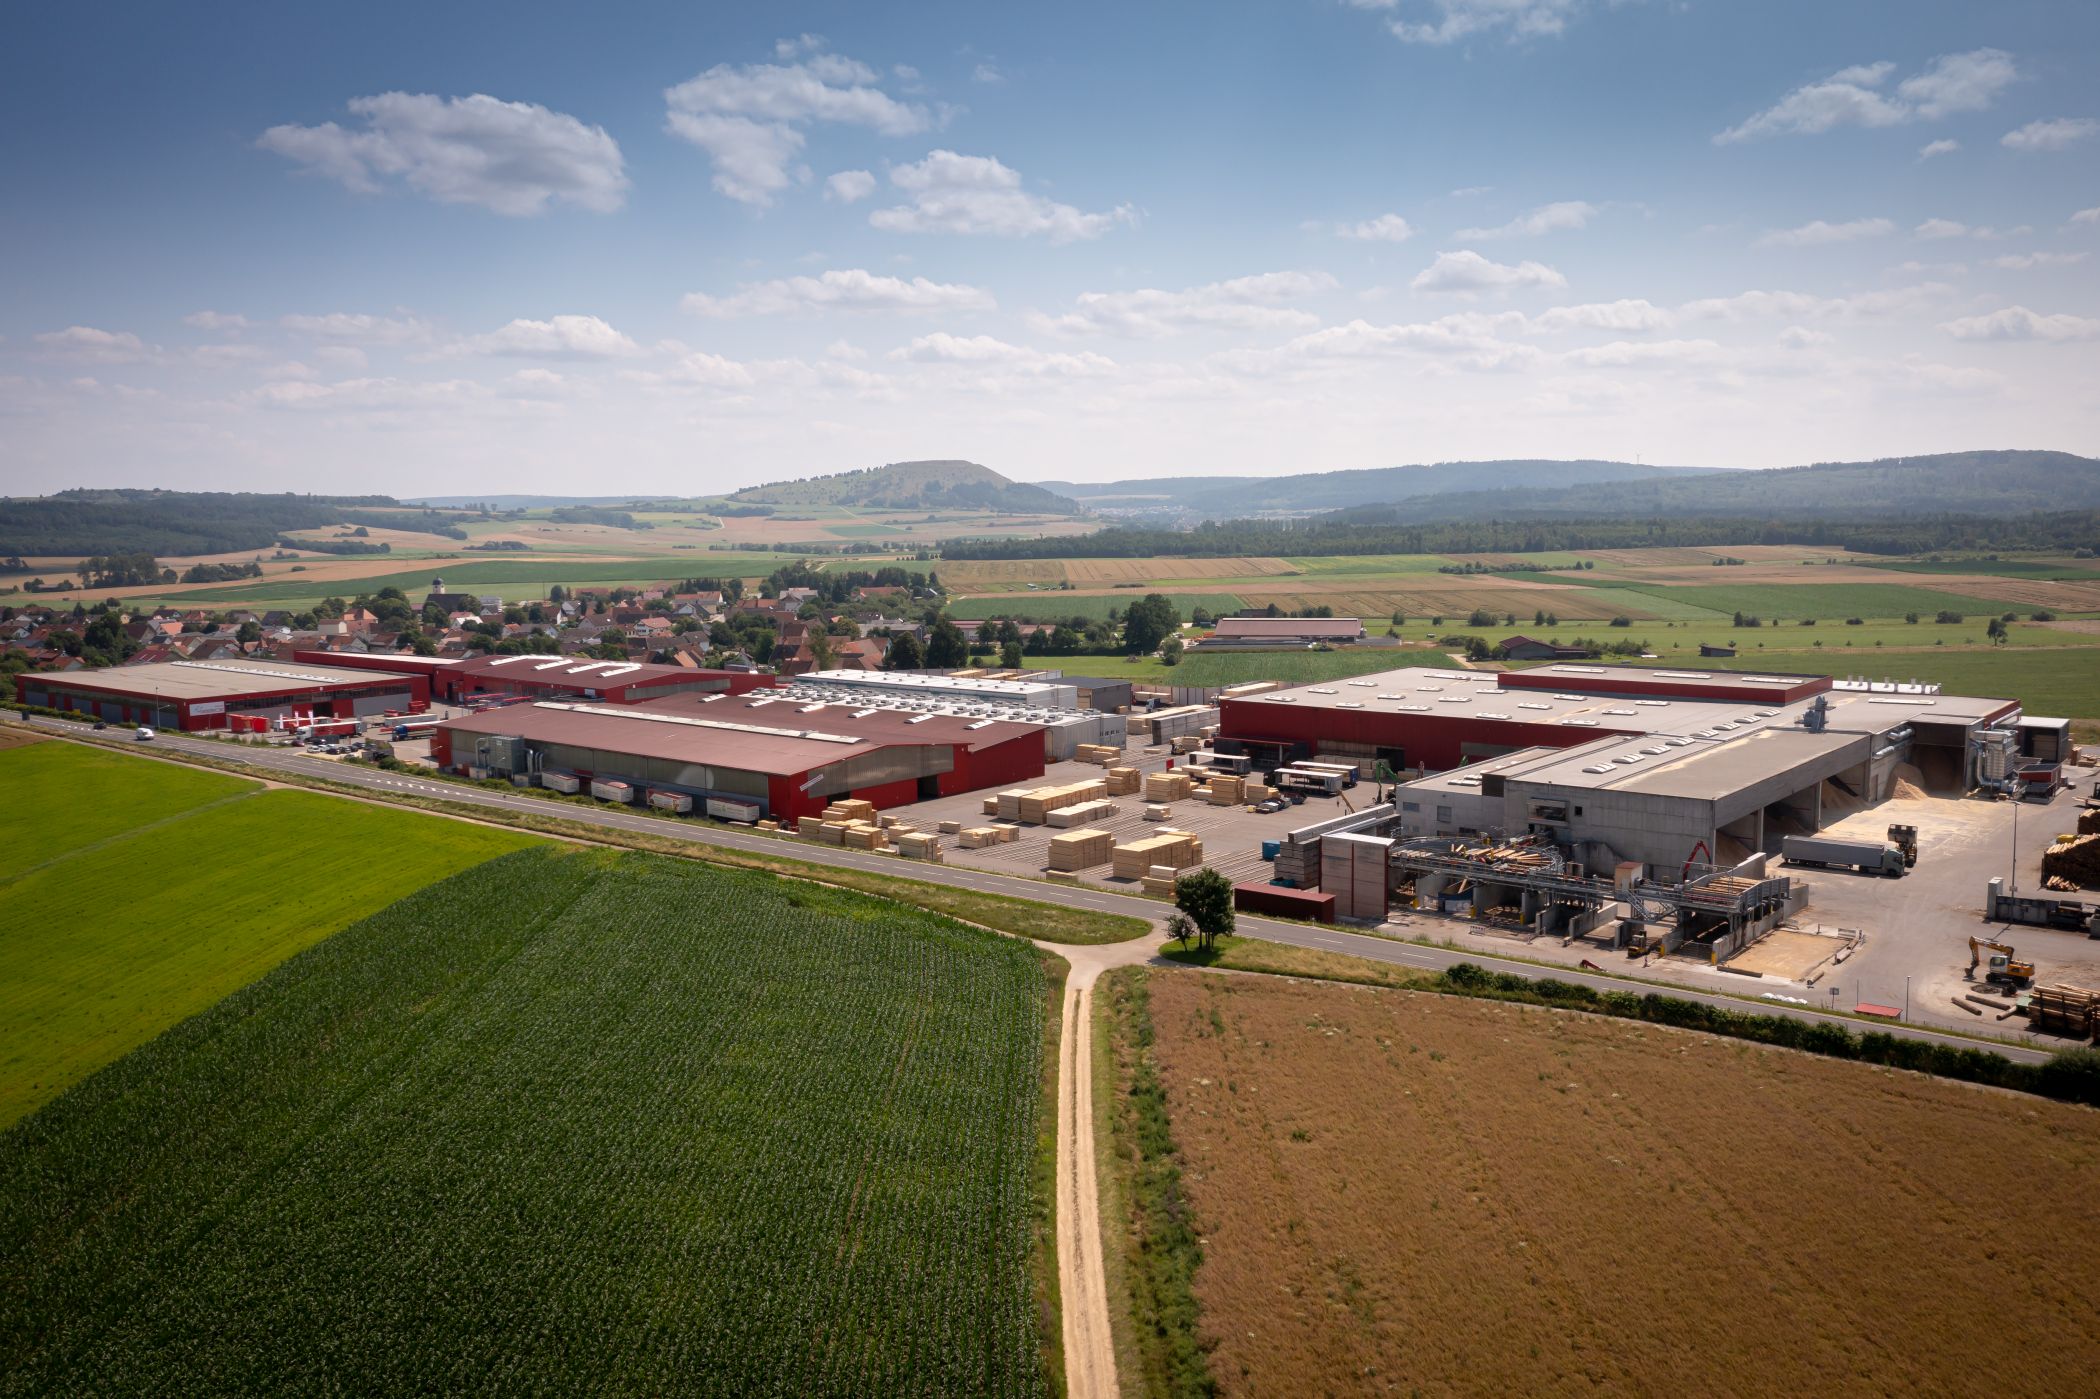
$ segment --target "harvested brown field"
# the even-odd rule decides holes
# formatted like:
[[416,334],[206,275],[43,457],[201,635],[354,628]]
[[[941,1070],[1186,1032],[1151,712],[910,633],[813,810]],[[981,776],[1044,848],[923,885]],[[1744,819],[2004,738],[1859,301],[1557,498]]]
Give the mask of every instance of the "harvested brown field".
[[47,736],[11,724],[0,725],[0,751],[47,741]]
[[2100,1343],[2100,1114],[2049,1102],[1633,1022],[1410,992],[1185,972],[1149,973],[1154,1049],[1204,1259],[1194,1278],[1211,1373],[1226,1394],[1711,1392],[1944,1393],[2007,1385],[2020,1393],[2087,1392]]

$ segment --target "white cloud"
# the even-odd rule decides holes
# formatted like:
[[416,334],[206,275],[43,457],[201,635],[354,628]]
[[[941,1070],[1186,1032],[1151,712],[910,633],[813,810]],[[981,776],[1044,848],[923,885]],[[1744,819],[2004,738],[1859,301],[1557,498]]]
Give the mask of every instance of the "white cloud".
[[2045,251],[2006,255],[1988,260],[1990,266],[2008,270],[2029,270],[2040,267],[2053,267],[2074,265],[2084,261],[2088,255],[2086,251],[2079,251],[2062,253]]
[[981,85],[996,85],[1005,82],[1005,75],[991,62],[979,62],[973,69],[971,81]]
[[619,146],[604,129],[534,104],[507,102],[482,94],[448,99],[433,95],[391,92],[349,101],[349,112],[364,119],[368,129],[351,132],[331,121],[314,127],[282,125],[268,129],[256,143],[358,192],[374,193],[394,178],[439,202],[474,204],[511,217],[541,213],[550,201],[563,201],[600,213],[620,208],[628,183]]
[[2057,342],[2100,338],[2100,320],[2068,314],[2041,315],[2020,305],[1987,314],[1957,319],[1941,325],[1940,329],[1957,340],[1995,342],[2024,341]]
[[1919,73],[1899,83],[1893,97],[1882,90],[1896,66],[1888,61],[1854,66],[1794,90],[1771,107],[1714,136],[1715,143],[1724,144],[1783,134],[1816,134],[1842,126],[1880,128],[1939,118],[1950,113],[1985,110],[2020,76],[2010,54],[1987,47],[1966,53],[1939,56]]
[[1488,290],[1506,290],[1530,287],[1564,287],[1566,278],[1555,269],[1534,261],[1526,261],[1516,265],[1498,264],[1469,249],[1456,252],[1439,252],[1431,266],[1416,276],[1410,286],[1420,292],[1468,294]]
[[411,317],[388,317],[359,313],[329,313],[324,315],[290,314],[282,317],[279,322],[285,329],[319,338],[379,344],[401,344],[429,339],[429,327]]
[[450,410],[467,401],[487,398],[488,389],[470,380],[411,380],[396,378],[365,378],[325,383],[287,379],[265,385],[242,396],[244,401],[264,407],[292,411],[319,411],[393,414],[418,411]]
[[93,327],[74,325],[63,330],[36,334],[35,339],[48,353],[84,362],[115,364],[134,362],[148,358],[149,350],[136,334],[126,331],[115,332]]
[[1243,329],[1300,327],[1317,323],[1314,315],[1282,304],[1335,290],[1339,284],[1327,273],[1275,272],[1232,279],[1178,291],[1147,289],[1124,292],[1087,292],[1076,298],[1077,310],[1057,317],[1035,315],[1030,321],[1038,330],[1063,335],[1108,334],[1155,339],[1191,329],[1225,327]]
[[869,171],[856,169],[837,172],[829,176],[825,183],[825,198],[837,202],[850,204],[867,197],[874,192],[878,184],[876,177]]
[[1615,302],[1581,304],[1551,308],[1528,320],[1526,328],[1534,333],[1553,333],[1573,329],[1602,329],[1621,333],[1654,331],[1668,328],[1675,321],[1671,313],[1643,299],[1623,299]]
[[268,358],[271,353],[261,346],[243,343],[218,343],[188,347],[182,354],[186,360],[210,368],[221,368]]
[[1820,219],[1795,228],[1769,232],[1758,240],[1759,246],[1807,247],[1854,241],[1865,238],[1884,236],[1894,231],[1894,224],[1886,218],[1869,218],[1834,224]]
[[1687,318],[1735,321],[1764,317],[1805,318],[1869,318],[1900,313],[1950,297],[1954,289],[1942,283],[1925,283],[1914,286],[1834,298],[1799,292],[1752,290],[1728,297],[1699,299],[1685,303],[1678,311]]
[[1783,347],[1793,350],[1804,350],[1822,347],[1834,343],[1835,337],[1828,333],[1793,324],[1778,335],[1778,341]]
[[2071,223],[2092,224],[2100,224],[2100,205],[2094,207],[2077,211],[2071,217]]
[[1462,239],[1489,239],[1520,236],[1536,236],[1555,231],[1582,229],[1599,211],[1595,206],[1583,201],[1563,201],[1540,206],[1498,227],[1463,229],[1453,236]]
[[2000,144],[2010,149],[2026,152],[2050,152],[2062,150],[2100,132],[2100,120],[2089,118],[2056,118],[2031,122],[2004,135]]
[[1505,318],[1462,314],[1425,322],[1375,325],[1361,319],[1302,335],[1284,344],[1270,359],[1313,358],[1369,358],[1400,354],[1424,354],[1463,368],[1485,371],[1516,369],[1539,362],[1543,357],[1535,347],[1503,341],[1494,332]]
[[838,55],[814,53],[801,62],[786,64],[718,65],[666,91],[666,130],[709,153],[714,166],[713,187],[730,198],[762,208],[792,182],[788,166],[806,144],[802,127],[820,122],[864,127],[892,137],[924,131],[931,122],[925,108],[896,100],[878,88],[879,75],[869,66]]
[[1568,351],[1562,358],[1566,362],[1590,368],[1633,368],[1659,364],[1688,364],[1713,362],[1721,356],[1721,345],[1708,339],[1643,342],[1620,341]]
[[1990,370],[1968,366],[1954,366],[1924,361],[1915,356],[1910,356],[1880,370],[1882,377],[1894,380],[1901,387],[1920,392],[1936,400],[1943,400],[1950,395],[1968,397],[2000,394],[2006,386],[2005,377]]
[[250,324],[245,316],[235,313],[224,313],[208,310],[202,310],[183,317],[183,323],[197,329],[215,332],[233,334],[246,329]]
[[889,358],[920,363],[986,367],[1052,377],[1088,377],[1115,372],[1115,361],[1093,352],[1050,353],[1001,341],[991,336],[958,337],[941,331],[915,339],[891,353]]
[[967,156],[943,149],[934,151],[917,163],[898,166],[890,170],[890,182],[910,198],[911,203],[871,212],[870,225],[891,232],[979,234],[1019,237],[1045,235],[1054,243],[1097,238],[1118,224],[1135,222],[1135,211],[1126,205],[1107,212],[1087,212],[1022,190],[1020,174],[991,157]]
[[821,51],[827,43],[823,36],[805,32],[798,36],[777,40],[774,46],[775,55],[784,60],[793,59],[801,55]]
[[1586,8],[1586,0],[1347,0],[1356,9],[1396,12],[1386,25],[1399,38],[1409,43],[1447,44],[1481,33],[1506,29],[1511,40],[1560,35],[1569,21]]
[[829,270],[816,277],[800,276],[741,286],[735,294],[721,297],[690,293],[680,303],[687,312],[714,317],[793,314],[816,311],[852,311],[897,313],[990,310],[997,306],[990,291],[963,284],[941,284],[920,276],[909,280],[872,273],[864,269]]
[[548,320],[515,319],[495,331],[459,342],[454,352],[486,355],[584,359],[630,357],[642,352],[633,340],[596,316],[559,314]]
[[1346,239],[1363,241],[1402,242],[1414,236],[1415,231],[1405,218],[1395,213],[1387,213],[1368,220],[1335,225],[1336,236]]
[[1961,149],[1961,142],[1953,139],[1939,139],[1927,143],[1919,149],[1918,160],[1922,162],[1944,155],[1953,153]]
[[[1935,240],[1967,237],[1982,240],[1992,240],[2004,236],[1998,229],[1988,226],[1971,227],[1958,221],[1939,218],[1930,218],[1916,226],[1913,231],[1913,236],[1922,240]],[[2025,226],[2011,231],[2016,234],[2033,231]]]

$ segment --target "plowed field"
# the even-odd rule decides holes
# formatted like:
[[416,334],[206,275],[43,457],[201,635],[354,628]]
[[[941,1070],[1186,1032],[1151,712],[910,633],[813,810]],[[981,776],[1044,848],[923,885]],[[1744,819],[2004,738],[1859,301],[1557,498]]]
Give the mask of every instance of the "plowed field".
[[2100,1349],[2100,1113],[1654,1026],[1429,995],[1177,972],[1149,976],[1155,1049],[1204,1259],[1194,1278],[1212,1374],[1226,1394],[1457,1393],[1952,1393],[2005,1386],[2032,1394],[2088,1392]]

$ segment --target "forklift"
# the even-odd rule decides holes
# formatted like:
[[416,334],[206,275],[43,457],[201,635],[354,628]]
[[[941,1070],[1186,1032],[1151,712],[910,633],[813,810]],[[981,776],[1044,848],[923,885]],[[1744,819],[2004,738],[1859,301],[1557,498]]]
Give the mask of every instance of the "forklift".
[[1891,824],[1887,829],[1887,842],[1901,852],[1905,868],[1915,867],[1918,859],[1918,840],[1917,829],[1914,825],[1902,824]]

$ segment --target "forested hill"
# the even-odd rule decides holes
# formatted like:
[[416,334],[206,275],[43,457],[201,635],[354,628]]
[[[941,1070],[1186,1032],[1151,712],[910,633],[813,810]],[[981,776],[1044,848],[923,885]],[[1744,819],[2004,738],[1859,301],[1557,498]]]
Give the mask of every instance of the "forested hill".
[[1727,474],[1723,469],[1647,465],[1603,460],[1516,459],[1440,463],[1262,477],[1236,476],[1158,478],[1102,483],[1043,482],[1042,486],[1097,510],[1234,519],[1260,513],[1325,511],[1438,495],[1496,490],[1558,490],[1614,482],[1643,482]]
[[1076,503],[1038,486],[1017,483],[991,469],[965,460],[899,462],[864,470],[753,487],[736,492],[730,499],[737,502],[784,506],[844,506],[871,509],[978,509],[1015,513],[1080,514]]
[[1349,510],[1336,518],[1355,522],[1573,518],[1614,519],[1739,516],[1773,519],[1811,516],[1856,519],[1969,513],[1997,517],[2049,509],[2083,510],[2100,508],[2100,460],[2055,451],[1995,450],[1619,481],[1561,490],[1480,490]]
[[[170,557],[263,550],[274,546],[283,533],[350,523],[379,527],[453,530],[442,517],[409,510],[391,497],[78,489],[43,497],[0,497],[0,556],[104,555],[142,553]],[[390,508],[400,515],[369,513]],[[353,518],[348,507],[363,507]]]

